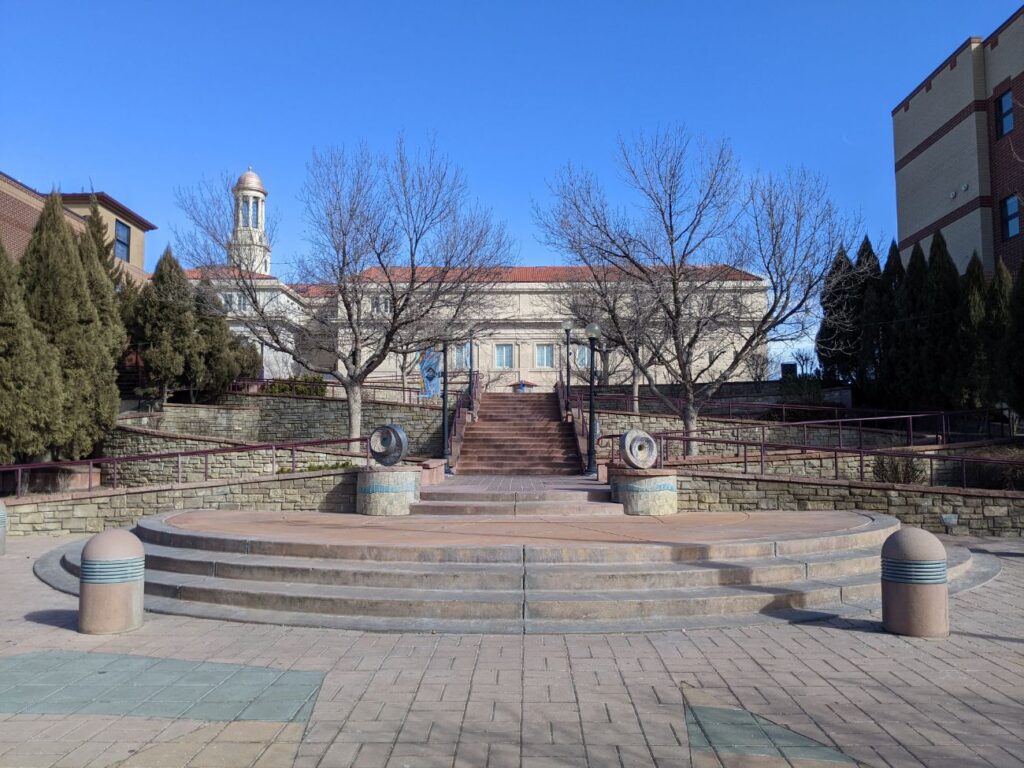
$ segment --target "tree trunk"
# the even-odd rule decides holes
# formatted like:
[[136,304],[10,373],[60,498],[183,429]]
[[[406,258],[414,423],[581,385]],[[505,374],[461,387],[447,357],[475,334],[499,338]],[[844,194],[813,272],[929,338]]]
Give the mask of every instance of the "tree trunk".
[[407,385],[407,376],[404,358],[400,364],[400,384],[402,392],[401,397],[401,401],[406,404],[407,401],[406,387]]
[[[691,398],[684,405],[682,414],[685,432],[688,436],[693,435],[697,428],[697,409],[694,405]],[[699,452],[699,445],[692,441],[686,442],[686,456],[696,456]]]
[[639,390],[640,386],[639,381],[639,370],[634,366],[632,370],[632,411],[635,413],[640,413],[639,394]]
[[362,417],[362,387],[361,383],[346,383],[344,386],[348,403],[349,419],[349,437],[353,438],[357,438],[361,436]]

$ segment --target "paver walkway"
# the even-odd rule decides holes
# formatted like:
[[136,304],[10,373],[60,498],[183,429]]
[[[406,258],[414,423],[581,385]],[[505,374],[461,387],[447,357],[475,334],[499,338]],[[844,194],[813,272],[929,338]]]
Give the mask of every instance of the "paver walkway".
[[30,536],[9,539],[7,555],[0,559],[0,662],[43,652],[110,654],[157,659],[324,674],[307,723],[267,720],[234,721],[108,714],[0,713],[0,765],[6,768],[131,766],[211,768],[218,766],[450,766],[622,766],[754,766],[773,758],[704,749],[692,726],[705,720],[697,710],[688,726],[682,692],[696,687],[722,704],[748,709],[761,729],[778,726],[872,766],[1024,766],[1024,545],[1014,540],[977,540],[973,545],[1001,556],[1004,570],[993,583],[953,598],[953,635],[946,640],[911,640],[880,633],[876,617],[800,625],[770,624],[751,627],[624,635],[523,636],[387,635],[336,630],[239,624],[151,614],[142,630],[124,636],[90,637],[74,633],[76,600],[40,584],[30,572],[34,558],[61,540]]

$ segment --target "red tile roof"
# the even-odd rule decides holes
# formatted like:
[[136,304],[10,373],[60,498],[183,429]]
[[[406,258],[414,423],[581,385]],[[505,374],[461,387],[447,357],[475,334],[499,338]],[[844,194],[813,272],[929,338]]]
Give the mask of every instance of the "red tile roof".
[[271,275],[253,272],[244,272],[240,273],[235,267],[221,266],[219,267],[204,267],[188,269],[184,271],[187,278],[191,280],[214,279],[236,279],[240,277],[245,279],[264,280],[272,280],[276,279]]
[[305,297],[312,298],[321,298],[334,295],[337,289],[333,286],[314,284],[291,284],[288,287],[298,294]]
[[[577,266],[522,266],[505,268],[487,277],[498,283],[544,283],[581,282],[589,279],[590,271],[587,267]],[[710,279],[720,274],[720,279],[728,281],[760,281],[758,277],[748,272],[724,265],[694,266],[695,271],[706,274]],[[366,271],[366,276],[378,280],[384,275],[378,267]],[[391,273],[395,279],[401,279],[402,275],[408,272],[408,268],[394,268]],[[420,270],[424,277],[428,277],[432,268],[424,268]]]

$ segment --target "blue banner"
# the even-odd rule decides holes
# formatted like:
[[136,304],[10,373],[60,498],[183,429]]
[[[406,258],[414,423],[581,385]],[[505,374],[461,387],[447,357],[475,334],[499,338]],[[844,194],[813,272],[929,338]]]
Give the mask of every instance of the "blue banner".
[[420,370],[423,382],[423,398],[434,398],[440,395],[442,380],[442,356],[440,351],[434,350],[427,350],[422,353],[420,364]]

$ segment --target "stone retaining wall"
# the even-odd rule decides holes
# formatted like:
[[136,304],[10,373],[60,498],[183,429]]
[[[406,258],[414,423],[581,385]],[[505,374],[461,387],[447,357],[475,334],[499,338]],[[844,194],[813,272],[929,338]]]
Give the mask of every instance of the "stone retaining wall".
[[680,469],[678,473],[679,511],[738,512],[772,510],[826,510],[845,509],[878,512],[895,516],[904,523],[936,532],[945,532],[940,515],[947,513],[958,513],[960,522],[954,532],[976,535],[1021,536],[1024,529],[1024,492],[997,491],[884,484],[841,479],[835,480],[789,476],[750,474],[745,475],[708,470]]
[[210,481],[171,486],[152,486],[137,489],[123,488],[66,494],[4,499],[8,510],[11,535],[81,533],[99,532],[106,528],[130,525],[142,516],[182,509],[253,509],[269,511],[309,511],[343,513],[355,513],[356,469],[304,473],[282,476],[269,476]]

